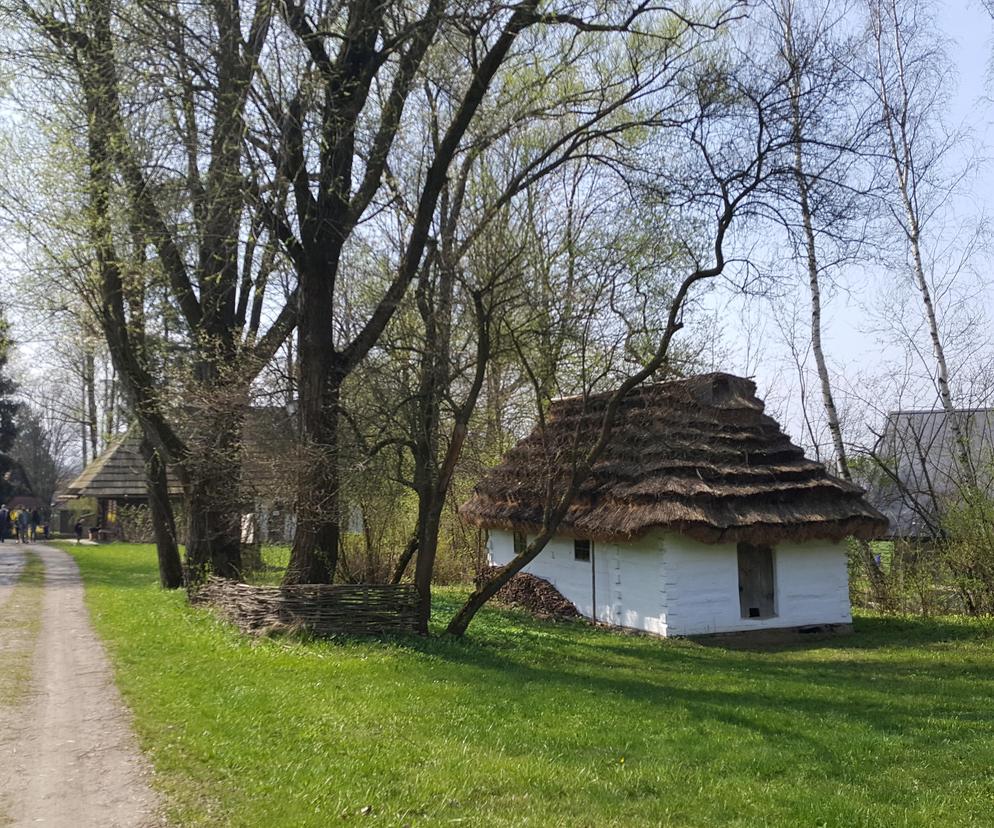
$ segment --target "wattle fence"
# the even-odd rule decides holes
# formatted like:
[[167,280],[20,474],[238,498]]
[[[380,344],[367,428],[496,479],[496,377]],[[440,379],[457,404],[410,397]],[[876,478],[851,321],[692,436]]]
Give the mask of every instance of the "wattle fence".
[[344,635],[374,635],[417,632],[418,591],[411,584],[389,585],[328,585],[312,584],[281,586],[256,586],[213,577],[189,596],[192,603],[211,606],[245,633],[260,635],[304,631],[317,636]]

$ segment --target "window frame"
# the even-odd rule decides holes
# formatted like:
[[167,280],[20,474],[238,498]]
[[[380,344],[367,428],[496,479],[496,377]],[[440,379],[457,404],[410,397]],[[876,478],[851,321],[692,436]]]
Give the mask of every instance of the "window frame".
[[[573,541],[573,560],[579,562],[590,563],[592,559],[593,548],[593,544],[592,540],[575,538]],[[586,548],[583,552],[578,546],[585,545]]]

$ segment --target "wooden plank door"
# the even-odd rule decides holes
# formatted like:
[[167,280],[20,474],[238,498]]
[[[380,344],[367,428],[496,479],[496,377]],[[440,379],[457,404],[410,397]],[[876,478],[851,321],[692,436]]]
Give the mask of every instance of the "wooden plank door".
[[775,615],[773,555],[770,547],[739,543],[738,548],[739,595],[741,618],[769,618]]

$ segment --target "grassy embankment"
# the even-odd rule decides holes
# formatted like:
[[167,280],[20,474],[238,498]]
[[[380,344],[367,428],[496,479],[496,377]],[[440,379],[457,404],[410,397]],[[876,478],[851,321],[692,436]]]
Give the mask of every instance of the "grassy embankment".
[[[178,825],[324,826],[344,820],[364,825],[534,825],[538,826],[759,825],[990,825],[994,807],[994,622],[956,619],[909,620],[859,617],[853,638],[774,651],[737,651],[614,633],[579,624],[542,624],[512,611],[484,611],[466,640],[337,641],[247,640],[205,610],[188,608],[183,594],[165,594],[154,586],[154,559],[149,547],[71,547],[81,564],[96,627],[110,646],[120,686],[135,712],[137,728]],[[460,594],[448,591],[440,599],[439,615],[451,613]]]
[[29,689],[36,641],[40,631],[42,603],[42,588],[44,577],[44,565],[39,557],[32,553],[27,553],[25,562],[17,581],[4,604],[0,605],[0,708],[12,707],[22,703]]
[[[28,552],[25,562],[19,573],[17,582],[11,589],[5,602],[0,605],[0,758],[3,754],[3,722],[18,715],[18,707],[27,702],[31,686],[34,657],[41,626],[44,568],[44,564],[38,556]],[[0,790],[0,826],[12,824],[8,813],[9,803],[5,801],[4,793]],[[0,779],[4,774],[0,768]]]

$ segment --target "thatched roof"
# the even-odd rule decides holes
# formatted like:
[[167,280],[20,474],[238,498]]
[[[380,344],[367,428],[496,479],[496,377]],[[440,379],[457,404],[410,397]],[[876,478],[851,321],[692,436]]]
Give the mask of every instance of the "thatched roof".
[[[142,499],[147,497],[145,465],[141,452],[141,436],[137,428],[113,439],[103,453],[85,467],[83,471],[65,489],[64,498],[91,497],[117,500]],[[168,472],[169,494],[178,496],[182,494],[182,489],[178,480],[172,472]]]
[[[807,459],[765,412],[752,381],[721,372],[636,388],[622,401],[610,443],[582,486],[559,530],[563,535],[604,540],[629,540],[659,527],[711,543],[741,541],[771,544],[785,540],[871,538],[884,534],[888,521],[862,498],[862,489],[828,474],[822,465]],[[547,480],[563,481],[574,458],[596,441],[610,394],[560,400],[552,403],[544,435],[538,427],[480,482],[460,513],[472,524],[487,528],[535,532],[541,527]]]
[[[257,496],[276,496],[278,500],[287,498],[285,466],[292,464],[293,429],[286,411],[280,407],[248,408],[243,424],[242,435],[244,449],[241,468],[242,496],[249,501]],[[63,498],[92,497],[119,500],[141,500],[147,497],[144,459],[141,453],[141,432],[136,427],[114,439],[102,454],[85,467],[82,473],[66,487]],[[178,476],[167,466],[167,478],[170,495],[182,496],[182,489]]]

